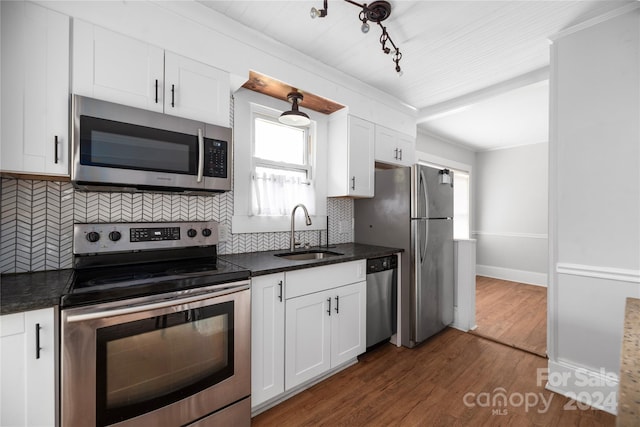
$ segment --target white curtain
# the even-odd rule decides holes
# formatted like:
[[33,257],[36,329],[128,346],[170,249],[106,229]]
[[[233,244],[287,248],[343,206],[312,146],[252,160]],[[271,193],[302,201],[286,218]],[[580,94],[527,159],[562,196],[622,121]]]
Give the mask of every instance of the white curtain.
[[269,216],[289,216],[294,206],[300,203],[304,204],[312,216],[315,212],[315,198],[312,184],[302,180],[298,177],[293,177],[282,174],[273,174],[264,173],[260,174],[255,174],[253,178],[252,195],[252,212],[254,215]]

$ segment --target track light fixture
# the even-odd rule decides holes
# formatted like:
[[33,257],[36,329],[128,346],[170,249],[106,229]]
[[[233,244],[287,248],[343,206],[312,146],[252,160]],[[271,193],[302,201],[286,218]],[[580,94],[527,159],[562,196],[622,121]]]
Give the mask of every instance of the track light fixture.
[[317,17],[326,17],[327,13],[328,6],[327,5],[327,0],[324,0],[324,8],[319,10],[314,7],[311,8],[310,12],[310,16],[313,20]]
[[292,126],[306,126],[310,124],[310,118],[306,113],[299,111],[298,102],[302,102],[303,98],[303,94],[294,90],[287,95],[288,101],[292,103],[292,110],[283,112],[278,119],[281,123]]
[[[399,63],[402,57],[400,50],[395,44],[389,35],[385,26],[380,23],[388,18],[391,12],[391,4],[387,1],[374,1],[370,4],[361,4],[351,0],[343,0],[346,2],[362,8],[358,18],[361,22],[361,31],[366,34],[370,31],[369,21],[378,24],[382,31],[380,38],[380,42],[382,47],[382,51],[386,54],[392,53],[392,49],[387,46],[387,42],[393,47],[393,61],[395,64],[395,69],[399,76],[403,75]],[[326,17],[328,8],[327,0],[324,0],[324,8],[319,10],[313,7],[310,12],[311,18],[321,17]]]

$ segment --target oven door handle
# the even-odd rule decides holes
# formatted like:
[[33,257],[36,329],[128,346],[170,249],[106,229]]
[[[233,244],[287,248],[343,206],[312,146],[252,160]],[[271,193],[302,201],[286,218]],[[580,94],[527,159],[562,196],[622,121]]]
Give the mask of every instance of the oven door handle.
[[119,306],[112,309],[96,307],[91,307],[76,314],[69,314],[66,318],[66,322],[71,323],[129,314],[143,311],[147,311],[196,302],[202,300],[226,295],[241,291],[250,289],[250,281],[242,281],[240,282],[234,282],[222,288],[206,291],[206,288],[199,288],[198,291],[203,290],[195,295],[177,299],[175,295],[169,295],[156,302]]

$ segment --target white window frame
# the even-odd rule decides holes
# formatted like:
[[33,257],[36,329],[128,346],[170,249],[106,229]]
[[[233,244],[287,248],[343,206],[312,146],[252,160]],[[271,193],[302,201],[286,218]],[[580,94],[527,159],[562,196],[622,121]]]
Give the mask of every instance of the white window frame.
[[[234,204],[231,228],[232,233],[277,232],[290,231],[290,214],[279,216],[262,216],[253,214],[251,205],[253,176],[255,170],[254,147],[254,117],[261,116],[276,118],[284,111],[290,109],[290,103],[245,89],[240,89],[234,96],[234,180],[233,184]],[[311,216],[312,226],[306,226],[302,214],[296,215],[296,231],[322,230],[326,228],[327,160],[327,133],[328,121],[325,115],[304,109],[311,119],[307,143],[310,182],[315,192],[315,214]]]
[[[284,171],[301,172],[305,173],[305,182],[309,190],[314,190],[314,182],[313,169],[314,159],[312,141],[312,136],[315,132],[315,123],[311,121],[310,125],[298,128],[304,132],[302,137],[304,146],[304,164],[298,164],[268,160],[255,156],[256,146],[255,138],[252,138],[252,161],[251,166],[253,180],[262,179],[256,176],[256,171],[258,167],[262,167],[275,169],[279,169]],[[253,135],[255,135],[256,129],[256,122],[258,119],[279,124],[278,119],[281,112],[272,110],[259,105],[253,104],[251,111],[251,124],[253,128]],[[311,214],[315,214],[315,200],[311,204],[307,203],[306,206]],[[251,208],[255,215],[256,206],[253,206],[255,197],[252,197]],[[268,215],[272,217],[278,215]]]

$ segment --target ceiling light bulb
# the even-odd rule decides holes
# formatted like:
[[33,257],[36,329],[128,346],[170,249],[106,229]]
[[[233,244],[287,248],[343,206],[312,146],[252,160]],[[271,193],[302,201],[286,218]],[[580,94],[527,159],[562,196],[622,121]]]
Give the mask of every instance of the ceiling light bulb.
[[370,27],[366,21],[363,21],[361,28],[362,33],[366,34],[367,33],[369,32]]
[[310,16],[313,20],[314,19],[320,15],[319,11],[314,7],[312,7],[310,11]]

